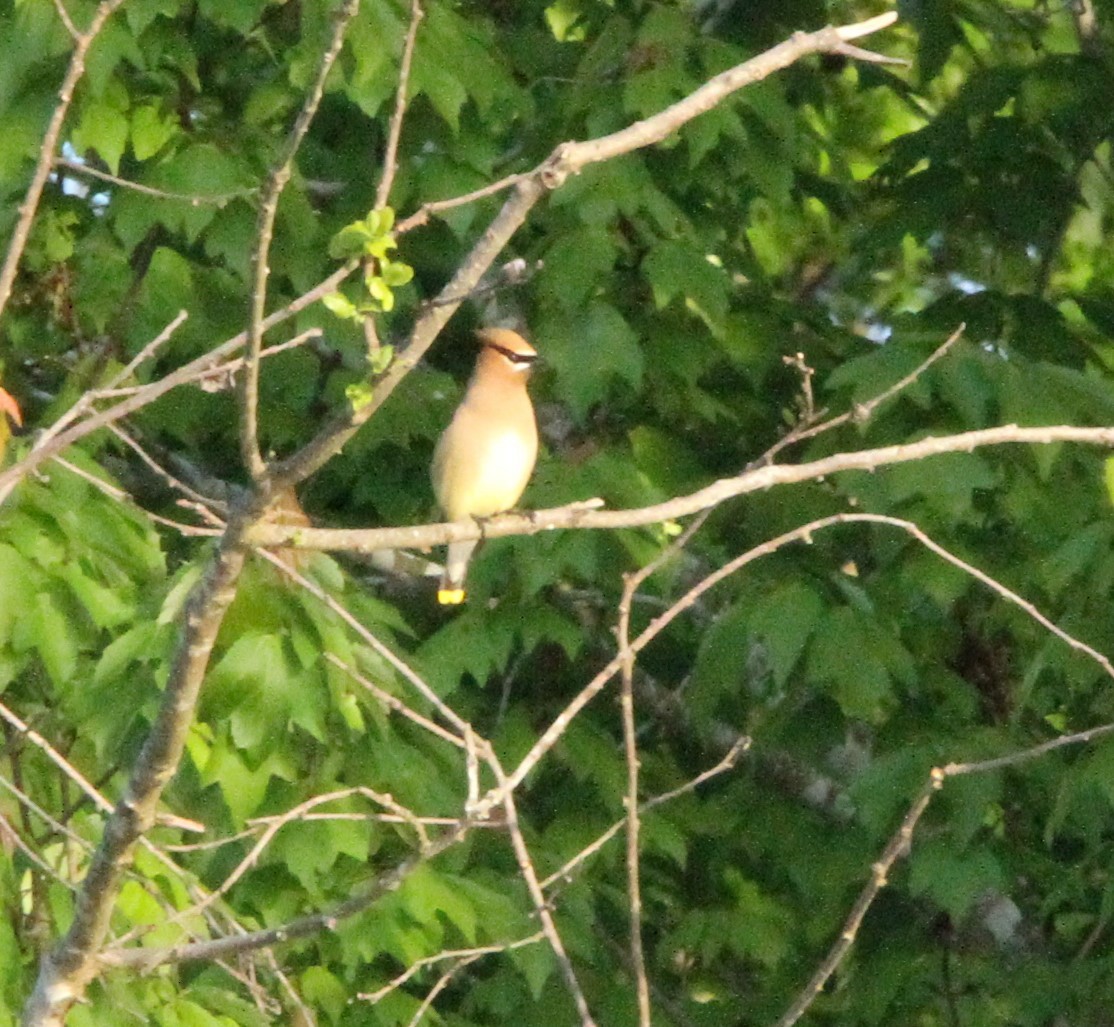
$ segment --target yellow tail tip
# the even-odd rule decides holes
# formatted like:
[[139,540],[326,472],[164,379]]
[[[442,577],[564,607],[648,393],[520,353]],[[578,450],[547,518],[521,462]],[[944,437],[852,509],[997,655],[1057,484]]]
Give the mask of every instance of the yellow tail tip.
[[438,591],[437,598],[439,603],[443,605],[458,605],[464,602],[466,593],[463,588],[443,588]]

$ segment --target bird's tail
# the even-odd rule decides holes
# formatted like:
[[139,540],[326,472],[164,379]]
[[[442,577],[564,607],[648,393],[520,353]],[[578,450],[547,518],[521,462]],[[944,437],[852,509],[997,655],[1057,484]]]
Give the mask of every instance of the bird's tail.
[[444,605],[457,605],[463,602],[466,596],[464,585],[468,563],[477,545],[477,539],[449,543],[445,569],[438,593],[438,602]]

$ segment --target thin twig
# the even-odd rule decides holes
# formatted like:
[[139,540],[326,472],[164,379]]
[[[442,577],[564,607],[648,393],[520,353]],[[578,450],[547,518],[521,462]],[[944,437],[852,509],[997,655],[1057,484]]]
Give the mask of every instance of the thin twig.
[[969,762],[954,762],[931,769],[928,780],[911,806],[898,829],[888,842],[879,860],[873,865],[871,878],[857,897],[838,937],[813,975],[778,1021],[775,1027],[792,1027],[807,1010],[851,948],[866,913],[887,880],[889,871],[896,860],[908,853],[914,828],[930,802],[948,778],[995,771],[1027,762],[1062,747],[1083,744],[1114,732],[1114,722],[1057,738],[1001,757]]
[[408,1023],[408,1027],[418,1027],[421,1021],[432,1006],[438,995],[449,985],[456,974],[478,960],[480,956],[470,956],[462,959],[442,974],[421,1002]]
[[446,850],[460,843],[475,825],[469,821],[462,821],[455,828],[432,840],[428,851],[411,855],[390,870],[377,876],[359,892],[330,910],[307,915],[279,926],[165,948],[128,949],[124,951],[102,954],[101,961],[105,966],[137,967],[149,972],[161,965],[206,961],[252,951],[335,929],[338,923],[364,911],[385,895],[398,889],[412,872]]
[[485,955],[502,953],[535,944],[545,939],[544,931],[539,931],[527,937],[509,942],[456,950],[448,950],[412,961],[404,971],[376,991],[368,993],[358,993],[355,998],[375,1005],[389,994],[402,986],[425,968],[447,960],[475,959]]
[[110,813],[113,808],[112,804],[63,756],[38,732],[32,728],[4,704],[0,702],[0,717],[33,745],[42,751],[46,757],[60,769],[64,775],[75,783],[82,792],[88,796],[100,811]]
[[411,0],[409,27],[405,38],[399,73],[395,107],[390,121],[387,142],[383,160],[383,172],[376,191],[375,208],[382,208],[387,205],[395,176],[398,168],[397,157],[402,125],[405,116],[412,59],[418,28],[424,15],[419,0]]
[[304,589],[312,594],[355,632],[358,637],[395,668],[406,681],[459,731],[461,744],[465,735],[471,728],[412,668],[364,626],[345,608],[315,583],[271,553],[260,550],[259,555]]
[[[34,172],[23,200],[18,209],[19,213],[0,272],[0,316],[2,316],[10,297],[18,268],[44,188],[49,178],[65,118],[71,104],[76,84],[84,74],[87,55],[90,47],[108,19],[124,0],[102,0],[97,8],[87,31],[74,36],[75,46],[59,94],[59,101],[55,108],[43,138]],[[72,22],[66,28],[74,35]]]
[[[48,459],[96,431],[134,413],[157,400],[175,388],[196,381],[214,373],[224,373],[221,362],[242,348],[247,340],[246,330],[229,339],[211,351],[155,381],[133,389],[120,391],[124,398],[107,409],[96,412],[74,424],[68,411],[64,417],[69,428],[50,435],[48,441],[39,441],[26,456],[0,474],[0,503],[10,492],[12,487]],[[347,263],[286,306],[268,316],[264,323],[264,329],[268,329],[291,318],[336,289],[359,264],[353,261]]]
[[[911,372],[865,403],[855,405],[851,410],[817,424],[810,423],[812,407],[810,385],[811,369],[806,369],[802,355],[798,354],[796,360],[785,359],[801,370],[805,383],[806,415],[802,424],[791,431],[771,447],[757,463],[770,463],[775,455],[787,447],[825,433],[849,422],[863,424],[871,417],[877,408],[913,384],[934,364],[950,351],[966,331],[966,323],[960,323],[953,333],[925,360]],[[814,416],[823,416],[821,411]]]
[[790,1027],[797,1022],[823,988],[828,979],[853,945],[864,916],[878,894],[886,884],[889,872],[896,861],[908,853],[914,829],[935,794],[943,786],[944,774],[934,767],[927,783],[910,808],[896,832],[891,836],[880,857],[872,866],[870,879],[855,901],[837,940],[810,979],[786,1012],[777,1022],[776,1027]]
[[[191,375],[177,382],[177,385],[196,384],[205,392],[216,392],[232,387],[235,375],[244,365],[244,358],[240,356],[220,362],[195,367]],[[323,330],[317,326],[306,330],[286,341],[263,348],[260,354],[261,360],[300,346],[323,335]],[[133,386],[97,390],[96,399],[117,399],[143,393],[148,389],[148,385]]]
[[621,664],[620,706],[627,773],[626,816],[627,842],[626,861],[630,927],[630,960],[635,979],[640,1027],[651,1027],[652,1016],[649,981],[646,970],[642,936],[642,906],[640,872],[639,761],[634,707],[633,682],[636,655],[630,644],[630,617],[634,595],[643,582],[671,557],[681,550],[706,521],[710,511],[706,511],[695,519],[678,538],[644,567],[626,576],[619,606],[617,631]]
[[[678,787],[648,799],[640,805],[639,812],[643,814],[682,795],[693,791],[706,781],[733,768],[741,755],[749,749],[751,742],[749,737],[740,737],[719,762]],[[628,820],[624,817],[616,822],[587,846],[571,858],[556,871],[541,881],[542,888],[547,890],[557,882],[570,880],[572,873],[588,859],[606,845],[625,825]]]
[[[167,342],[176,330],[188,317],[184,310],[178,313],[159,334],[143,347],[133,360],[110,379],[104,390],[94,389],[84,392],[74,404],[62,414],[56,422],[41,432],[35,442],[31,455],[21,463],[32,464],[31,457],[39,453],[39,458],[33,465],[50,456],[54,456],[64,448],[52,440],[65,433],[68,427],[88,416],[94,408],[96,403],[114,389]],[[0,475],[0,505],[5,501],[20,477]]]
[[427,223],[431,214],[469,204],[515,186],[526,176],[522,173],[516,173],[465,194],[442,200],[424,202],[414,213],[396,224],[395,234],[400,235]]
[[[76,886],[71,880],[67,880],[60,872],[45,861],[32,846],[25,841],[14,826],[7,819],[0,811],[0,842],[5,840],[11,845],[19,849],[33,866],[37,867],[49,878],[71,891],[76,890]],[[0,778],[0,783],[7,785],[7,782]]]
[[365,787],[357,786],[314,796],[291,808],[268,823],[254,845],[238,864],[228,873],[218,887],[192,906],[182,910],[173,916],[161,926],[171,926],[190,918],[203,911],[229,892],[234,885],[251,869],[257,864],[261,855],[281,829],[297,820],[317,806],[358,795],[377,803],[391,810],[405,822],[416,829],[423,851],[429,847],[429,837],[418,817],[400,805],[389,795],[385,795]]
[[[1114,666],[1103,654],[1059,628],[1031,604],[992,578],[932,541],[914,523],[882,515],[863,513],[841,513],[818,519],[764,542],[730,561],[705,577],[652,622],[630,645],[631,651],[639,652],[679,615],[693,605],[709,589],[755,560],[772,554],[794,542],[808,542],[815,533],[839,525],[858,523],[884,524],[904,531],[942,558],[966,571],[1022,610],[1072,648],[1088,656],[1114,678]],[[593,699],[621,669],[625,656],[620,652],[569,702],[509,775],[506,786],[498,786],[487,793],[476,806],[477,815],[501,802],[503,787],[515,788],[562,736],[579,711]]]
[[347,27],[359,9],[359,0],[344,0],[334,13],[332,36],[319,61],[315,79],[262,191],[252,262],[252,282],[248,338],[242,382],[241,453],[246,470],[257,484],[267,470],[258,445],[258,413],[260,357],[264,329],[270,249],[279,199],[292,173],[294,158],[312,122],[324,93],[326,79],[341,50]]
[[123,443],[133,451],[146,466],[172,489],[179,492],[197,505],[202,507],[212,516],[216,510],[227,514],[227,504],[203,495],[184,482],[165,468],[149,454],[132,436],[114,423],[108,429]]
[[949,763],[942,768],[947,777],[952,777],[987,772],[1014,766],[1040,757],[1052,751],[1069,746],[1084,744],[1114,732],[1114,723],[1108,723],[1052,739],[1026,749],[1002,756],[978,761]]
[[64,0],[54,0],[55,9],[69,34],[75,41],[79,40],[81,34],[72,20],[64,4]]
[[324,652],[324,658],[347,674],[362,687],[368,691],[383,705],[445,741],[463,750],[466,744],[463,739],[442,727],[435,722],[419,714],[395,696],[376,685],[364,675],[331,652]]
[[[502,804],[517,863],[545,935],[561,970],[578,1012],[582,1027],[595,1027],[595,1023],[575,970],[565,948],[543,891],[519,822],[512,789],[507,788],[503,797]],[[486,752],[486,761],[494,773],[499,784],[506,785],[506,774],[489,746]]]
[[224,194],[204,195],[180,193],[157,188],[117,176],[72,159],[61,157],[54,161],[55,167],[64,169],[69,172],[87,176],[115,186],[159,199],[188,203],[194,207],[208,205],[223,207],[233,200],[254,196],[258,190],[247,188]]
[[53,461],[66,470],[85,481],[103,494],[117,501],[122,505],[155,523],[171,529],[186,537],[215,537],[221,533],[218,529],[194,526],[182,523],[147,510],[138,504],[129,493],[66,460],[61,457],[55,457]]

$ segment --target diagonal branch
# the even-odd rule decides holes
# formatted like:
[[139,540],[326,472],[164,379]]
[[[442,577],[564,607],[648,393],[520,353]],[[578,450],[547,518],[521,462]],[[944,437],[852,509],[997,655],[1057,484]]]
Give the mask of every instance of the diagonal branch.
[[[41,145],[35,170],[23,201],[19,208],[19,216],[0,270],[0,316],[2,316],[10,297],[18,268],[43,191],[49,178],[63,125],[71,103],[76,85],[83,75],[89,49],[108,19],[124,0],[101,0],[87,31],[75,35],[75,46],[59,94],[59,101],[53,113]],[[68,30],[73,34],[73,23],[64,17]]]
[[[132,414],[156,401],[175,388],[194,382],[217,370],[227,358],[231,357],[243,348],[248,338],[248,332],[244,331],[220,344],[210,351],[159,379],[132,392],[109,407],[83,418],[65,430],[50,437],[49,441],[38,444],[21,460],[0,473],[0,500],[8,494],[12,487],[46,461],[93,433]],[[273,312],[263,322],[264,331],[290,319],[337,288],[356,267],[356,262],[351,262],[336,270],[311,289],[280,310]]]
[[252,287],[247,352],[242,378],[241,451],[245,467],[253,480],[259,482],[266,470],[258,445],[258,401],[260,356],[264,327],[270,249],[279,199],[292,173],[294,160],[320,104],[327,77],[340,52],[347,28],[359,8],[359,0],[345,0],[333,14],[333,29],[329,44],[321,55],[315,79],[275,164],[262,191],[252,263]]
[[847,41],[883,29],[897,21],[897,13],[888,13],[851,26],[795,34],[791,39],[711,79],[692,94],[659,113],[603,138],[559,144],[537,168],[517,180],[502,208],[438,296],[421,309],[404,351],[375,385],[370,403],[338,413],[304,449],[272,467],[272,487],[275,492],[294,485],[324,465],[384,403],[404,377],[416,366],[455,311],[476,286],[542,196],[591,164],[607,161],[661,141],[738,90],[755,83],[809,55],[819,53],[842,53]]
[[236,540],[241,527],[234,524],[199,586],[194,591],[186,605],[183,631],[175,652],[167,685],[155,722],[135,764],[127,790],[106,823],[105,832],[82,884],[70,928],[53,952],[43,959],[36,984],[24,1010],[24,1027],[62,1027],[67,1014],[99,970],[98,952],[105,938],[122,876],[135,845],[154,822],[158,799],[180,761],[208,659],[225,612],[235,594],[235,587],[245,556]]

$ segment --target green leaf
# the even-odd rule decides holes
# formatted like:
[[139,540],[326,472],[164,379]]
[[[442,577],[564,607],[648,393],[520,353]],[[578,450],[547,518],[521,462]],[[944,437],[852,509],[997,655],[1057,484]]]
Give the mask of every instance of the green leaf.
[[372,277],[365,280],[372,302],[370,306],[372,312],[380,310],[388,312],[394,308],[394,295],[391,289],[381,278]]
[[300,992],[306,1001],[316,1007],[320,1007],[334,1022],[339,1020],[349,1003],[349,993],[343,982],[322,966],[312,966],[305,970],[300,977]]
[[79,640],[76,634],[77,625],[64,613],[56,599],[49,592],[41,592],[30,601],[27,607],[25,643],[35,647],[56,687],[66,684],[74,674],[78,663]]
[[783,584],[759,603],[750,620],[751,631],[763,641],[768,661],[778,688],[784,688],[790,674],[798,662],[813,632],[821,622],[825,609],[823,601],[817,593],[802,582],[792,581]]
[[342,292],[332,292],[323,296],[321,301],[326,308],[338,318],[345,319],[358,320],[360,315],[356,307]]
[[617,247],[606,231],[597,225],[582,227],[566,232],[549,247],[538,280],[538,287],[543,300],[563,308],[562,313],[580,308],[597,294],[601,283],[611,271],[617,256]]
[[330,257],[345,260],[364,255],[365,248],[374,237],[374,233],[370,231],[365,222],[359,221],[346,226],[337,233],[329,242],[328,251]]
[[547,361],[556,369],[558,392],[569,404],[578,420],[582,420],[591,406],[607,395],[610,379],[621,378],[636,388],[640,384],[643,368],[643,356],[635,331],[615,308],[597,300],[581,312],[543,322],[537,332]]
[[345,390],[345,395],[353,413],[358,413],[373,401],[374,395],[372,387],[369,383],[361,381],[348,385]]
[[451,876],[436,872],[426,863],[414,870],[407,878],[400,891],[400,896],[404,906],[418,923],[428,923],[439,914],[445,916],[459,931],[464,940],[470,944],[475,942],[477,929],[480,919],[480,912],[457,886]]
[[392,288],[398,288],[410,282],[414,276],[414,268],[404,263],[383,260],[380,265],[380,274],[385,283]]
[[130,120],[130,134],[133,151],[138,160],[145,161],[159,152],[179,131],[177,122],[171,115],[165,114],[154,104],[145,104],[133,110]]
[[953,922],[960,923],[979,898],[992,891],[1000,890],[1006,886],[1005,876],[997,860],[991,852],[980,845],[962,850],[945,838],[923,839],[914,847],[910,857],[910,871],[909,888],[913,895],[931,899],[946,911]]
[[114,175],[118,173],[120,160],[125,150],[129,128],[128,115],[128,98],[126,90],[120,83],[114,80],[99,99],[93,100],[83,106],[81,115],[73,129],[72,144],[81,155],[91,151],[106,163]]
[[725,272],[702,254],[691,247],[672,242],[662,242],[653,249],[643,263],[643,272],[651,285],[655,303],[659,309],[666,307],[676,296],[682,298],[686,307],[717,331],[723,329],[727,312],[729,282]]
[[879,628],[861,614],[846,606],[829,612],[822,625],[816,625],[809,652],[808,671],[811,678],[830,686],[833,695],[846,716],[873,722],[883,721],[895,704],[893,680],[895,670],[901,678],[909,678],[913,669],[907,654]]
[[244,36],[259,24],[264,12],[272,0],[239,0],[234,4],[229,4],[220,0],[197,0],[200,13],[215,24],[227,26]]
[[381,345],[371,356],[369,361],[371,370],[374,375],[380,375],[384,373],[391,364],[394,358],[394,348],[389,345]]
[[340,261],[345,261],[362,254],[364,246],[368,244],[372,236],[364,222],[354,222],[350,225],[346,225],[329,240],[329,255]]

